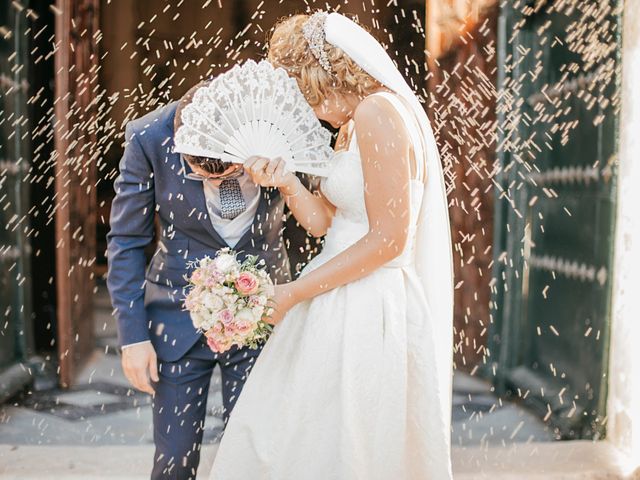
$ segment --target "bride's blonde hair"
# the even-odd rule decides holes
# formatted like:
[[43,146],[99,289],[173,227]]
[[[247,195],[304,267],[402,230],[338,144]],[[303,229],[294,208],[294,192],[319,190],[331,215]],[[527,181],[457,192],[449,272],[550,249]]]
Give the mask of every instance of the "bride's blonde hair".
[[364,97],[381,88],[381,84],[357,65],[351,58],[340,49],[325,42],[324,46],[331,69],[330,73],[325,70],[310,50],[309,45],[303,34],[303,26],[310,17],[302,14],[288,17],[278,22],[275,27],[269,43],[268,59],[274,66],[284,68],[297,82],[308,103],[312,106],[318,106],[332,93],[343,94],[353,94]]

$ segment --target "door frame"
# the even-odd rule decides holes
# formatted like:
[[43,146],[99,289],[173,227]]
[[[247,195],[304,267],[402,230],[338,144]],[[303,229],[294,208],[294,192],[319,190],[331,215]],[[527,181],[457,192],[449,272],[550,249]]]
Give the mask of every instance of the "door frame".
[[[95,51],[96,42],[94,35],[99,29],[99,0],[56,0],[55,34],[57,49],[55,55],[55,114],[54,139],[56,159],[55,177],[56,203],[56,247],[57,340],[59,365],[59,382],[62,387],[72,386],[78,368],[92,351],[94,341],[93,330],[92,296],[85,293],[93,291],[94,278],[96,218],[89,213],[85,218],[78,218],[73,211],[75,201],[88,202],[88,212],[96,212],[96,177],[95,162],[90,158],[79,174],[76,167],[83,159],[82,147],[87,144],[85,138],[91,141],[96,139],[89,129],[85,129],[80,136],[76,131],[79,111],[88,116],[95,115],[91,102],[95,87],[92,83],[98,72],[98,56]],[[78,251],[89,251],[93,257],[76,259]],[[85,119],[85,127],[89,121]]]
[[[2,80],[8,84],[11,94],[3,94],[5,103],[13,102],[16,117],[27,116],[27,123],[14,121],[11,141],[13,145],[12,157],[1,161],[0,170],[3,170],[4,188],[11,184],[10,177],[14,177],[15,188],[6,188],[12,195],[11,201],[16,209],[13,226],[3,224],[9,240],[0,253],[0,258],[10,266],[8,275],[10,283],[6,298],[9,302],[5,307],[3,323],[12,324],[13,336],[4,340],[13,343],[11,358],[8,363],[0,367],[0,403],[12,396],[32,380],[34,369],[33,329],[31,283],[30,240],[26,233],[28,223],[29,195],[29,183],[23,181],[24,174],[29,171],[31,157],[28,137],[23,133],[29,129],[28,100],[29,85],[28,38],[25,34],[27,18],[26,12],[8,4],[3,7],[14,14],[14,21],[10,23],[13,34],[5,37],[3,41],[13,42],[14,63],[22,62],[21,68],[15,68]],[[0,330],[6,336],[4,325]]]

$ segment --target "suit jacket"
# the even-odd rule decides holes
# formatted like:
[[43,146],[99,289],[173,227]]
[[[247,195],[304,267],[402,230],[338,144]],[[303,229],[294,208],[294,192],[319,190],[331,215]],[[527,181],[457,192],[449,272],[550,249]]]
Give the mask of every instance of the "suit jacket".
[[[172,103],[127,124],[125,134],[126,146],[120,165],[120,173],[115,182],[116,195],[111,206],[110,229],[107,238],[108,267],[107,282],[118,325],[119,342],[124,345],[151,339],[159,358],[166,361],[178,361],[194,344],[201,335],[193,326],[188,312],[183,310],[183,299],[189,262],[207,255],[212,256],[220,249],[228,246],[212,226],[206,207],[202,182],[185,179],[181,171],[179,155],[172,152],[173,142],[173,124],[177,103]],[[290,280],[289,260],[282,236],[284,212],[284,202],[277,189],[263,189],[253,225],[234,248],[242,256],[256,255],[265,260],[273,280],[282,283]],[[144,248],[154,240],[154,215],[159,217],[160,231],[156,250],[147,268]]]

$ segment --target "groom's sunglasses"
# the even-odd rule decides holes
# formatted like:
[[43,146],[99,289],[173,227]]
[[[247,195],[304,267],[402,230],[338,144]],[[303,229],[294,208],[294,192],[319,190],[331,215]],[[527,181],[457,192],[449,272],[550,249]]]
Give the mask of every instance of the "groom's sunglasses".
[[223,172],[219,174],[202,175],[198,173],[192,172],[187,172],[187,168],[186,164],[189,163],[185,161],[184,156],[180,153],[180,160],[183,173],[184,177],[190,180],[203,182],[209,180],[222,180],[236,178],[240,177],[244,174],[244,170],[241,166],[239,167],[234,165]]

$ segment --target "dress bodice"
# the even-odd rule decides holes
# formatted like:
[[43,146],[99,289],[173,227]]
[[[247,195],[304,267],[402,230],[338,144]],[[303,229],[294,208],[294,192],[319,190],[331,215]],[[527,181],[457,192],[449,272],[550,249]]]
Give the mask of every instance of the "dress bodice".
[[[325,238],[324,251],[337,254],[354,244],[368,232],[369,227],[365,201],[365,186],[360,153],[355,132],[352,124],[351,128],[353,132],[347,149],[336,153],[333,160],[333,165],[328,175],[321,183],[321,189],[325,197],[337,208],[330,228]],[[424,188],[423,182],[419,180],[411,180],[410,188],[411,200],[411,213],[410,228],[404,252],[391,263],[403,265],[411,262],[413,256],[417,218],[421,207]],[[415,120],[404,106],[393,94],[379,93],[375,95],[384,95],[401,115],[409,132],[416,158],[422,158],[422,146],[419,142],[420,134]]]

